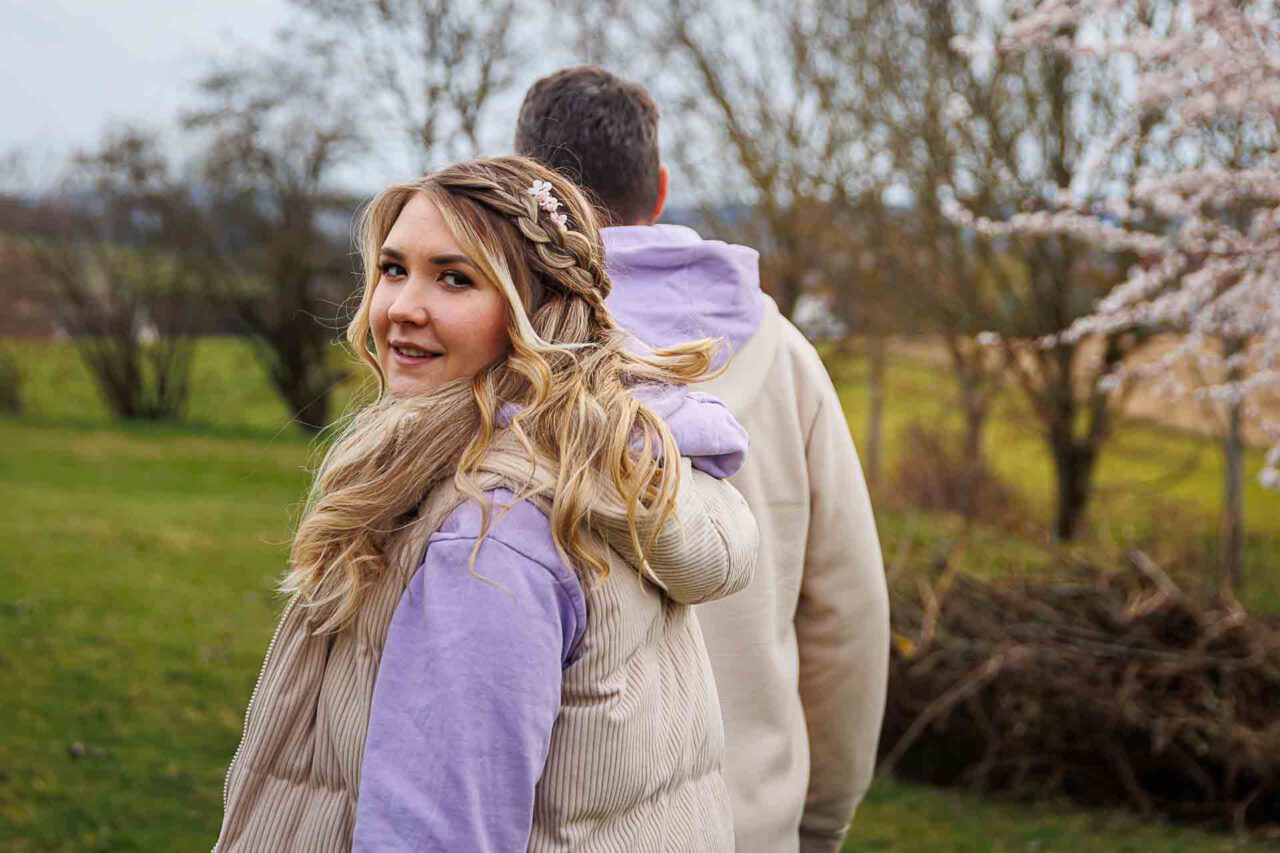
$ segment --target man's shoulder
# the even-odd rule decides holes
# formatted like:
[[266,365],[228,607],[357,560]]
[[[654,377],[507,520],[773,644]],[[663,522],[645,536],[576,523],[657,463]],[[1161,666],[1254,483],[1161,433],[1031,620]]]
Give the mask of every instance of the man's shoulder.
[[[828,372],[816,348],[793,323],[779,312],[775,312],[766,320],[775,324],[774,332],[776,343],[767,369],[762,372],[767,386],[771,386],[773,391],[779,392],[785,387],[802,411],[810,411],[818,405],[826,390],[832,387]],[[771,389],[767,387],[765,391],[766,397]]]
[[797,370],[811,373],[816,371],[826,378],[827,371],[816,348],[791,320],[779,315],[779,350],[784,353]]

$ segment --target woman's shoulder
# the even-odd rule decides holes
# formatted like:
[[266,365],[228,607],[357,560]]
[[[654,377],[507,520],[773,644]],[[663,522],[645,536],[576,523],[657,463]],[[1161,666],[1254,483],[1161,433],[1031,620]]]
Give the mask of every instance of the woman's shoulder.
[[[485,537],[485,542],[516,553],[542,566],[554,575],[564,579],[574,578],[575,574],[562,558],[555,546],[550,521],[536,505],[526,500],[518,501],[510,490],[503,488],[488,490],[485,494],[491,504],[490,525]],[[480,537],[483,527],[483,510],[475,500],[467,499],[457,506],[431,537],[431,541],[456,540],[475,540]]]

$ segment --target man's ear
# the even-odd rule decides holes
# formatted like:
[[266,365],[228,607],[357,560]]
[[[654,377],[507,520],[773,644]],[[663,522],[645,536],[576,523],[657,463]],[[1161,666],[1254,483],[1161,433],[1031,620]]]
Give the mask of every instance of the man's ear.
[[649,224],[656,223],[659,219],[665,208],[668,197],[669,185],[669,169],[664,165],[660,165],[658,175],[658,190],[654,209]]

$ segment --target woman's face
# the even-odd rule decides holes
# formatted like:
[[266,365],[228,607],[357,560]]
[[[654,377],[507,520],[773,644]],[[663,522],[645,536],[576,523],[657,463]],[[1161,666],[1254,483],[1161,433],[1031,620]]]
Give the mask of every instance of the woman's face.
[[497,285],[482,275],[465,255],[434,202],[423,194],[415,194],[406,204],[383,243],[379,260],[381,275],[371,299],[370,324],[377,356],[392,395],[402,397],[422,393],[454,379],[471,377],[504,355],[509,347],[506,300]]

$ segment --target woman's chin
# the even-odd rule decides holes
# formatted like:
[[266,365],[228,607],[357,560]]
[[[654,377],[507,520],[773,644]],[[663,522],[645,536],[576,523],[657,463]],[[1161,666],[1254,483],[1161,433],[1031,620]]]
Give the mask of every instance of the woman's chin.
[[405,398],[424,394],[442,385],[444,381],[435,375],[419,376],[405,375],[404,371],[395,371],[388,378],[387,387],[390,395],[399,398]]

